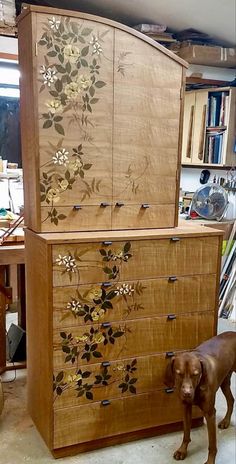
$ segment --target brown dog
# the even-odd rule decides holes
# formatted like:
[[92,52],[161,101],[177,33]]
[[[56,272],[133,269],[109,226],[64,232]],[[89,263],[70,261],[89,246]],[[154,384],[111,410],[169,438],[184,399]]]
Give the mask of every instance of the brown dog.
[[231,373],[236,370],[236,332],[225,332],[199,345],[195,350],[179,354],[172,358],[166,369],[165,384],[172,388],[175,385],[183,406],[184,415],[183,419],[184,423],[184,434],[182,443],[180,447],[174,454],[175,460],[184,460],[187,454],[187,448],[190,441],[190,435],[192,412],[192,405],[194,404],[200,407],[203,412],[207,423],[209,444],[209,449],[208,458],[205,464],[214,464],[217,451],[216,438],[215,407],[215,398],[218,388],[221,387],[222,391],[226,398],[227,404],[227,411],[225,417],[217,426],[223,430],[229,426],[233,409],[234,399],[230,387]]

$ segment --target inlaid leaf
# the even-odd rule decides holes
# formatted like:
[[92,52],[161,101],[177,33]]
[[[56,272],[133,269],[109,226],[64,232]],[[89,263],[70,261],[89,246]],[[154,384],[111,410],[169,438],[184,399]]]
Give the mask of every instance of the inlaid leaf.
[[63,126],[57,123],[55,123],[54,128],[55,126],[55,130],[59,133],[63,135],[65,135],[64,128],[62,127]]
[[64,117],[58,115],[54,117],[54,122],[58,122],[62,120],[63,118]]
[[90,28],[84,28],[81,33],[83,36],[88,36],[92,31],[92,29]]
[[57,98],[58,96],[58,92],[53,90],[52,90],[48,93],[50,93],[50,95]]
[[59,79],[57,79],[55,83],[55,88],[58,92],[59,93],[61,92],[63,87],[62,84],[61,80]]
[[78,36],[78,40],[82,43],[84,43],[82,44],[86,43],[84,38],[82,36]]
[[78,25],[77,23],[73,22],[70,23],[71,28],[75,35],[78,35],[79,30]]
[[62,348],[62,351],[65,353],[69,354],[70,352],[70,348],[66,345],[65,344]]
[[91,97],[93,97],[95,93],[95,89],[92,85],[89,89],[89,93]]
[[95,351],[92,353],[95,358],[101,358],[102,356],[102,354],[100,352],[96,351]]
[[129,383],[130,385],[136,383],[137,382],[137,378],[133,378],[131,379],[130,379]]
[[89,391],[87,391],[86,394],[86,398],[90,400],[93,400],[93,393]]
[[62,371],[60,371],[56,377],[56,380],[58,383],[61,382],[64,376],[64,372]]
[[67,334],[64,332],[60,332],[60,336],[64,339],[67,339]]
[[85,170],[89,170],[92,166],[92,164],[88,163],[87,163],[83,165],[83,169]]
[[129,386],[129,391],[134,394],[136,394],[136,388],[132,385]]
[[64,62],[64,58],[63,54],[59,53],[61,54],[58,54],[58,58],[61,63],[62,63]]
[[92,98],[90,101],[91,104],[95,104],[100,100],[97,98]]
[[118,331],[113,333],[113,337],[117,338],[123,336],[124,334],[124,332],[122,331]]
[[82,373],[82,378],[88,378],[91,374],[91,372],[90,371],[86,371]]
[[131,243],[130,242],[126,242],[124,246],[124,253],[128,253],[128,251],[129,251],[131,247]]
[[84,47],[81,51],[81,55],[82,57],[87,56],[87,55],[89,51],[89,46]]
[[103,268],[103,271],[107,274],[112,274],[112,270],[108,267],[104,267],[106,268]]
[[56,51],[51,51],[47,53],[47,56],[52,57],[58,56],[57,55]]
[[61,395],[63,391],[61,387],[58,386],[56,389],[57,396],[58,394],[60,396]]
[[106,250],[104,249],[100,249],[99,251],[102,256],[106,256]]
[[97,88],[101,88],[105,86],[107,84],[103,81],[97,81],[96,83],[95,81],[95,85]]
[[58,217],[59,220],[63,220],[66,219],[67,216],[63,214],[59,214]]
[[77,397],[79,397],[83,396],[84,392],[84,390],[80,390],[77,395]]
[[67,71],[66,70],[63,66],[59,64],[59,65],[56,64],[55,66],[56,68],[59,73],[63,74]]
[[82,66],[87,67],[88,67],[88,62],[83,58],[81,58],[81,61],[80,59]]
[[48,120],[45,121],[43,125],[43,128],[47,128],[46,129],[51,127],[53,123],[52,122],[52,121],[48,119]]

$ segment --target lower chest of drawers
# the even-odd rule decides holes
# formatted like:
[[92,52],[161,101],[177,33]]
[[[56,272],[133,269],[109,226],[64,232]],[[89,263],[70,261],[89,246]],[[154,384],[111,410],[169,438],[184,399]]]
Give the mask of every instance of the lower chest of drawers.
[[[32,416],[41,434],[51,450],[59,450],[63,448],[136,432],[178,422],[183,418],[175,392],[166,390],[163,380],[168,357],[177,351],[192,349],[200,343],[215,334],[215,315],[218,278],[220,235],[185,237],[175,231],[175,235],[162,234],[160,238],[127,238],[122,240],[114,235],[110,241],[105,236],[91,242],[78,239],[60,241],[60,235],[39,236],[26,231],[27,267],[28,348],[28,373],[29,407]],[[195,418],[201,414],[196,409]]]

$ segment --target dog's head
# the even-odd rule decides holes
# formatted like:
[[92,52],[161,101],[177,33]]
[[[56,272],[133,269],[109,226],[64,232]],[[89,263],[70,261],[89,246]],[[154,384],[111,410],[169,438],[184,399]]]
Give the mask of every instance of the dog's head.
[[172,358],[167,366],[165,374],[165,384],[170,387],[174,387],[175,386],[181,399],[183,402],[192,403],[195,395],[195,391],[201,380],[203,376],[204,371],[204,367],[202,361],[198,357],[198,356],[191,352],[192,353],[182,353]]

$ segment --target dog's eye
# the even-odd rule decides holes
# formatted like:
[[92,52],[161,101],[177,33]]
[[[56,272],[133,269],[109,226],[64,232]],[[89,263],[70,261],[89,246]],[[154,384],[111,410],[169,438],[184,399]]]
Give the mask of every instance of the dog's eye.
[[180,376],[183,375],[180,370],[177,369],[175,372],[176,374]]

